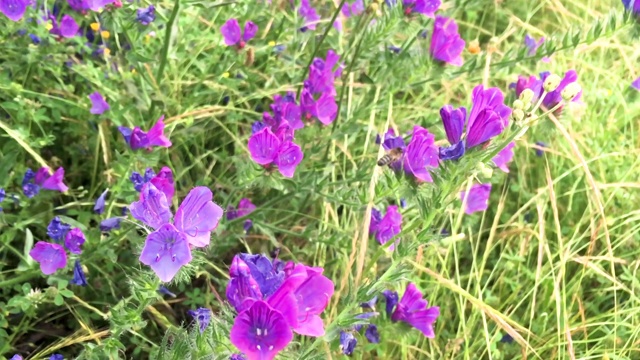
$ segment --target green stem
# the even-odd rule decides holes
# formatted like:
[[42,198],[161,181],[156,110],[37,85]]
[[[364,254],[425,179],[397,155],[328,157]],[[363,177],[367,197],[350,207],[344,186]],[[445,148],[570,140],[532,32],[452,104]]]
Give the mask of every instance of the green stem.
[[34,271],[30,271],[20,275],[0,282],[0,288],[5,288],[21,282],[25,280],[28,280],[38,275],[38,272]]
[[[173,9],[170,15],[168,23],[166,24],[165,37],[163,47],[161,53],[161,58],[160,65],[156,74],[156,81],[158,85],[161,83],[162,77],[164,73],[167,62],[169,49],[170,45],[171,36],[176,19],[177,19],[180,7],[180,0],[175,0]],[[151,115],[153,111],[155,106],[155,102],[152,102],[149,112],[149,115]]]

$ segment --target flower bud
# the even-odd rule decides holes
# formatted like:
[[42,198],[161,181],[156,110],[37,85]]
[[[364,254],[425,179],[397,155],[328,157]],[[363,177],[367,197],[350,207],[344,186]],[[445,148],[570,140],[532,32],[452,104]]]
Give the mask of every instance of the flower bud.
[[562,80],[558,75],[554,74],[551,74],[544,80],[543,87],[546,92],[551,92],[557,89],[560,84]]
[[524,118],[525,114],[523,110],[521,109],[515,108],[512,113],[513,119],[517,122],[522,121]]
[[533,90],[529,89],[524,89],[521,93],[519,97],[519,100],[523,102],[524,106],[525,107],[522,108],[527,109],[530,107],[533,100],[534,94]]
[[481,177],[485,179],[489,179],[492,177],[493,173],[493,169],[490,167],[481,162],[477,163],[477,164],[475,169],[477,174]]
[[515,100],[513,104],[513,108],[514,110],[517,109],[522,110],[524,107],[524,102],[518,99],[519,100]]
[[580,93],[582,89],[578,83],[574,82],[569,84],[565,87],[561,93],[562,99],[568,102],[571,101]]

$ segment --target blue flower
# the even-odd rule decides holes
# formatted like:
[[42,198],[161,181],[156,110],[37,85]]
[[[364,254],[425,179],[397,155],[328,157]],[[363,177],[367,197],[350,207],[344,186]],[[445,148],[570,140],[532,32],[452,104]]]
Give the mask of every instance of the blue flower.
[[374,343],[379,343],[380,341],[380,335],[378,331],[377,326],[373,324],[370,324],[365,331],[365,336],[369,342]]
[[205,330],[209,324],[211,317],[211,310],[207,308],[199,308],[195,310],[189,310],[188,313],[190,315],[196,320],[199,326],[200,333],[202,334]]
[[344,355],[352,355],[355,348],[357,344],[357,340],[351,332],[347,332],[343,331],[340,334],[340,347]]
[[64,238],[66,234],[70,229],[70,225],[64,223],[56,216],[51,221],[47,228],[47,235],[57,242],[61,242]]
[[99,197],[96,201],[93,209],[97,214],[101,214],[104,212],[105,208],[105,204],[106,196],[108,192],[107,188]]
[[114,217],[107,219],[103,220],[100,224],[100,230],[106,232],[108,232],[114,229],[119,229],[120,227],[120,222],[124,219],[120,217]]
[[74,266],[73,273],[73,279],[69,282],[72,284],[80,286],[87,286],[87,284],[86,277],[79,260],[76,259]]

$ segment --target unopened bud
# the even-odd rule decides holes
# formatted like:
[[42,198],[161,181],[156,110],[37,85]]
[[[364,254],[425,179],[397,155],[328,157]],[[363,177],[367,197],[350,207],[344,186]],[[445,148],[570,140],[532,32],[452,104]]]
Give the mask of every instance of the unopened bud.
[[523,102],[524,106],[523,109],[527,109],[527,110],[531,107],[534,95],[535,95],[533,91],[533,90],[527,88],[522,91],[519,97],[519,100]]
[[520,100],[519,99],[514,101],[513,106],[514,109],[518,109],[522,110],[524,107],[524,103]]
[[492,177],[493,173],[493,169],[490,167],[481,162],[479,162],[476,166],[476,171],[478,175],[485,179],[489,179]]
[[367,11],[369,14],[374,13],[374,14],[378,11],[379,7],[379,4],[376,2],[371,2],[369,6],[367,10]]
[[546,92],[551,92],[556,90],[562,80],[558,75],[555,74],[551,74],[544,80],[543,87]]
[[515,108],[512,113],[513,119],[517,122],[519,122],[523,120],[525,115],[524,111],[521,109]]
[[561,93],[562,99],[568,102],[573,100],[581,91],[581,87],[578,83],[574,82],[569,84],[565,87]]

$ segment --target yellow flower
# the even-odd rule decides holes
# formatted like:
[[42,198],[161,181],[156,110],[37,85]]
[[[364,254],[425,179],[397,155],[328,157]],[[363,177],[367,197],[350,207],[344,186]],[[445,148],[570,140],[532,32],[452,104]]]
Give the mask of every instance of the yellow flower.
[[271,47],[275,46],[276,45],[275,41],[269,41],[268,45]]
[[229,72],[224,72],[222,75],[223,78],[229,78],[230,74]]
[[95,23],[91,23],[90,26],[93,31],[98,31],[100,27],[100,24],[97,22],[93,22]]
[[53,28],[53,24],[52,26],[51,22],[47,22],[45,26],[45,27],[47,30],[51,30]]
[[111,56],[110,55],[111,52],[109,48],[105,48],[104,51],[104,53],[105,57]]
[[110,36],[110,32],[105,30],[101,32],[101,37],[104,39],[108,39]]

